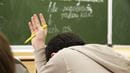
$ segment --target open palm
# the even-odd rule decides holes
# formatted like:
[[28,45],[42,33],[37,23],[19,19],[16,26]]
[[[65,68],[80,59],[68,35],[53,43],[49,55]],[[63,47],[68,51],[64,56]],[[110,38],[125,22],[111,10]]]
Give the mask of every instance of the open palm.
[[42,26],[47,24],[46,23],[46,22],[42,14],[40,12],[39,17],[41,19],[38,19],[38,17],[35,13],[31,18],[31,20],[28,24],[32,35],[34,32],[36,34],[34,38],[32,40],[32,46],[35,48],[43,48],[45,46],[45,42],[47,34],[47,29],[43,29]]

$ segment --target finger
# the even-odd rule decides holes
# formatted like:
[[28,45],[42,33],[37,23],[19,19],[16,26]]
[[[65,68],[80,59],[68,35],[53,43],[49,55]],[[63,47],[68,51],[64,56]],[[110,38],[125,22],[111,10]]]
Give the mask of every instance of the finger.
[[30,28],[31,33],[33,33],[34,29],[33,30],[33,26],[31,22],[28,22],[29,30]]
[[44,17],[42,13],[39,14],[39,15],[42,27],[44,25],[46,25],[46,22]]
[[32,28],[35,30],[36,26],[35,27],[34,16],[32,16],[31,19]]
[[35,13],[34,16],[34,22],[36,27],[38,28],[42,27],[40,25],[40,22],[37,15]]

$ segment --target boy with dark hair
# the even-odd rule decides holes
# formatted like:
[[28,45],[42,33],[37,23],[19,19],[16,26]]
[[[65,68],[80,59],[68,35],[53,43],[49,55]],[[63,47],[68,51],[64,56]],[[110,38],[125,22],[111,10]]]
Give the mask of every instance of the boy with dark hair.
[[[29,27],[32,34],[36,32],[36,36],[32,39],[32,46],[34,47],[35,51],[34,50],[35,60],[36,64],[38,73],[130,73],[130,59],[126,58],[123,56],[114,52],[111,48],[104,45],[94,44],[89,44],[83,45],[86,43],[76,36],[72,34],[61,34],[53,38],[47,45],[46,47],[45,42],[45,41],[47,34],[47,29],[44,29],[40,27],[46,25],[46,23],[42,14],[39,15],[40,19],[40,21],[35,13],[32,17],[30,22],[29,23]],[[40,25],[41,24],[43,25]]]
[[51,57],[52,55],[53,57],[53,54],[64,48],[70,47],[71,46],[80,45],[84,45],[85,43],[79,36],[73,33],[67,32],[66,33],[62,33],[57,35],[51,39],[48,43],[46,48],[45,49],[46,59],[48,62]]

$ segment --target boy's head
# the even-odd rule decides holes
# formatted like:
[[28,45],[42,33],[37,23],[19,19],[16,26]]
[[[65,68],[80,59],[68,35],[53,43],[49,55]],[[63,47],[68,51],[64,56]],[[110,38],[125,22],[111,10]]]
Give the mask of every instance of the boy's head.
[[65,32],[67,33],[62,33],[57,35],[54,37],[49,41],[45,50],[47,51],[45,51],[46,57],[47,62],[51,57],[53,53],[55,53],[64,48],[71,46],[80,45],[84,45],[85,43],[79,36],[73,33]]

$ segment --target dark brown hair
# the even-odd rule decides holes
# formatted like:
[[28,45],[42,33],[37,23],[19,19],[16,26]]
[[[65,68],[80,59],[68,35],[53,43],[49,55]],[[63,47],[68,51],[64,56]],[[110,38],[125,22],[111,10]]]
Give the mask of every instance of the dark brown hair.
[[5,36],[1,33],[0,34],[0,73],[15,73],[15,67],[14,60],[11,50],[9,43]]
[[66,33],[61,33],[53,37],[48,43],[46,48],[44,49],[46,50],[45,53],[46,57],[46,61],[49,61],[50,57],[51,59],[51,55],[54,51],[55,53],[64,48],[77,45],[84,45],[85,43],[86,42],[82,40],[79,36],[74,33],[70,32],[64,32]]

